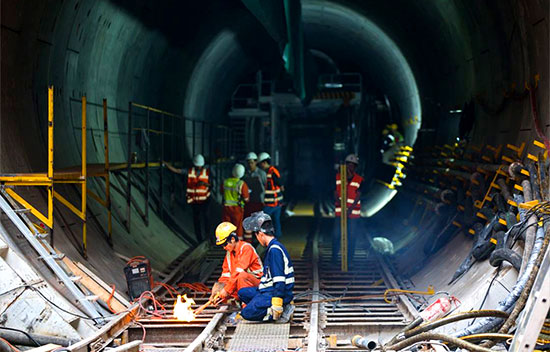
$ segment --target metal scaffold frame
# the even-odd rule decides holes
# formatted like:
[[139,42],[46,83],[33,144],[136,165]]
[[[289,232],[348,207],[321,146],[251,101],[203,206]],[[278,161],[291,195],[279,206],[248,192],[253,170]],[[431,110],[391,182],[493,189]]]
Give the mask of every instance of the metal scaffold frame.
[[[80,250],[84,258],[87,258],[87,231],[86,222],[87,216],[86,212],[87,200],[87,185],[86,180],[87,174],[86,151],[86,97],[82,96],[81,131],[81,167],[79,171],[69,170],[54,172],[54,101],[53,96],[54,86],[48,87],[48,169],[47,173],[30,173],[8,174],[0,175],[0,183],[7,194],[20,204],[38,219],[46,226],[53,230],[53,211],[54,207],[53,198],[57,199],[80,219],[82,220],[82,244]],[[47,215],[45,215],[39,210],[28,202],[18,193],[12,188],[20,186],[39,186],[47,188]],[[81,186],[81,196],[80,209],[55,190],[54,189],[54,184],[72,184]],[[53,244],[53,236],[50,237],[51,244]],[[36,227],[43,231],[40,226],[35,224]]]

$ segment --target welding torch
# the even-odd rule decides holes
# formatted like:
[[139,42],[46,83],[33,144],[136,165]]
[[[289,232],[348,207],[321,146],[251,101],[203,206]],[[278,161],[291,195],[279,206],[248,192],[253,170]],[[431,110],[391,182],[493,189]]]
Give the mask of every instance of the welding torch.
[[195,316],[199,314],[205,309],[209,306],[216,303],[220,298],[220,292],[216,293],[214,297],[210,298],[206,303],[202,305],[194,311],[194,314]]

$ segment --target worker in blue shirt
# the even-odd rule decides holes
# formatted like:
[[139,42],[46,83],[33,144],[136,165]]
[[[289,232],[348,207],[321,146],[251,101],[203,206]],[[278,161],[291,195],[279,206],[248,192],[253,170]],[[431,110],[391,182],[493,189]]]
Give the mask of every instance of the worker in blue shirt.
[[293,297],[294,277],[294,269],[287,250],[275,237],[275,230],[270,216],[262,211],[253,214],[242,222],[245,231],[254,233],[259,243],[267,249],[264,260],[264,270],[258,287],[251,287],[243,288],[238,291],[239,298],[245,305],[240,314],[244,319],[252,321],[276,321],[280,323],[287,323],[291,318],[294,311]]

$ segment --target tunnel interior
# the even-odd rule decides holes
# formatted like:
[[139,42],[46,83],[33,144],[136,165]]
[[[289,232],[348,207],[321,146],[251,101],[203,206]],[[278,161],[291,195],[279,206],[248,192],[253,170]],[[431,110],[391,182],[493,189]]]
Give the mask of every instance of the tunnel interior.
[[[316,226],[328,240],[334,218],[321,216],[334,212],[334,176],[340,163],[349,152],[359,155],[358,173],[365,177],[361,210],[365,232],[357,247],[372,247],[365,234],[392,242],[392,264],[418,288],[431,285],[463,295],[463,306],[476,308],[482,298],[473,282],[483,282],[493,272],[488,262],[481,262],[460,282],[449,284],[449,280],[472,246],[473,238],[467,228],[447,230],[457,216],[434,188],[422,179],[427,152],[443,146],[464,150],[469,146],[528,145],[526,151],[537,154],[533,139],[546,143],[549,125],[548,0],[466,1],[427,1],[301,0],[299,31],[303,38],[305,71],[302,78],[313,83],[306,98],[301,97],[294,75],[286,68],[290,59],[284,51],[291,27],[281,27],[282,6],[248,1],[215,0],[199,2],[165,1],[85,0],[41,2],[2,0],[2,60],[1,67],[0,174],[43,172],[48,167],[48,87],[53,85],[54,133],[54,169],[63,171],[81,164],[82,96],[87,98],[86,163],[100,165],[105,163],[104,116],[103,103],[106,99],[110,164],[158,163],[150,168],[133,170],[133,202],[126,216],[128,175],[113,176],[112,208],[114,213],[112,247],[103,238],[102,224],[107,222],[104,208],[90,200],[88,261],[103,279],[124,287],[120,257],[147,256],[155,269],[164,269],[184,251],[198,246],[205,238],[196,237],[192,213],[184,198],[186,179],[162,167],[164,160],[184,170],[191,166],[193,156],[201,152],[212,172],[213,185],[207,236],[211,236],[221,216],[221,185],[237,161],[244,165],[247,152],[268,152],[283,176],[287,209],[282,229],[303,228],[290,216],[299,204],[314,204],[307,232]],[[84,260],[69,229],[76,220],[70,213],[54,229],[55,246],[72,257]],[[399,145],[409,147],[403,161],[394,160],[396,150],[384,149],[384,130],[396,123],[401,138]],[[45,193],[26,186],[21,192],[42,210],[47,208]],[[87,186],[99,195],[104,194],[105,180],[92,178]],[[80,195],[70,186],[56,188],[77,204]],[[518,273],[509,268],[501,274],[504,284],[513,285]],[[491,297],[487,305],[496,305],[504,291]],[[500,164],[495,156],[488,164]]]

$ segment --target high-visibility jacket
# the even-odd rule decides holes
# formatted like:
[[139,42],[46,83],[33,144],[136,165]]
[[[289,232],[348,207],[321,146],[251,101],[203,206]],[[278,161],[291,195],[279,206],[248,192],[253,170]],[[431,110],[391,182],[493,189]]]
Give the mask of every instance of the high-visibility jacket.
[[[355,200],[358,191],[364,179],[355,172],[351,180],[347,185],[347,202],[348,210],[353,204]],[[351,214],[347,217],[352,218],[359,218],[361,210],[361,204],[360,199],[355,206],[351,211]],[[341,184],[340,175],[339,172],[336,176],[336,189],[338,198],[341,198]],[[339,199],[336,199],[336,205],[335,212],[337,217],[341,216],[341,205]]]
[[264,259],[265,263],[263,274],[260,280],[260,284],[258,287],[260,293],[270,293],[272,297],[278,297],[282,298],[285,304],[289,302],[293,299],[293,289],[295,280],[294,275],[294,269],[288,253],[285,247],[278,241],[274,238],[268,245],[266,254]]
[[228,178],[224,180],[223,188],[224,202],[224,206],[237,206],[244,207],[245,202],[248,201],[249,197],[248,187],[247,187],[246,183],[238,178]]
[[253,246],[249,243],[244,241],[238,241],[234,250],[230,252],[227,252],[222,266],[222,273],[218,281],[226,284],[224,288],[227,293],[231,295],[237,288],[237,275],[242,272],[247,272],[259,279],[262,275],[264,269],[260,258]]
[[[187,203],[192,204],[197,204],[204,203],[210,196],[209,170],[203,167],[199,174],[199,168],[193,167],[188,170],[187,183]],[[205,184],[199,184],[199,182],[203,182]]]
[[274,177],[280,180],[280,174],[278,170],[274,166],[270,166],[267,172],[267,181],[265,189],[264,203],[266,206],[275,207],[280,205],[280,203],[283,199],[283,197],[280,186],[274,182]]

